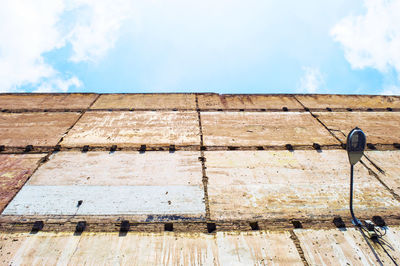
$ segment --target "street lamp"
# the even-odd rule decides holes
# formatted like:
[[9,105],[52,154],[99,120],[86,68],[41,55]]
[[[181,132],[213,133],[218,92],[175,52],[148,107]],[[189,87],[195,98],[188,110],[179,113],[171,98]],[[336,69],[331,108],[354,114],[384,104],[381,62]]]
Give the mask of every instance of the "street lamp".
[[355,217],[353,210],[353,167],[361,158],[365,149],[366,141],[366,136],[362,130],[357,127],[350,131],[347,137],[346,149],[348,154],[350,165],[350,211],[352,216],[353,224],[357,226],[362,226],[361,222]]

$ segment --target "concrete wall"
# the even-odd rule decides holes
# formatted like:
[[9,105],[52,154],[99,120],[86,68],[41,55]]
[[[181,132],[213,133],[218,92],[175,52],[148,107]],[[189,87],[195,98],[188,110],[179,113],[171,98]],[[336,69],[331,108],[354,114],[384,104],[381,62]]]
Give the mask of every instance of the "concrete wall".
[[0,154],[0,212],[2,212],[5,207],[14,197],[22,187],[38,165],[39,161],[44,157],[44,154],[28,154],[20,155],[4,154]]
[[315,143],[322,145],[337,145],[340,143],[328,133],[324,127],[315,120],[309,113],[291,112],[201,112],[203,138],[205,146],[257,146],[272,145],[283,146],[287,144],[298,145],[311,145]]
[[94,94],[81,94],[76,94],[10,94],[4,94],[0,95],[0,108],[3,110],[11,110],[15,111],[34,110],[58,110],[62,111],[66,110],[83,110],[88,108],[92,102],[96,99],[98,95]]
[[296,95],[295,97],[306,107],[312,109],[321,109],[330,108],[334,110],[339,109],[344,109],[349,108],[357,110],[358,109],[366,109],[370,108],[375,109],[384,109],[389,108],[396,109],[400,108],[400,96],[379,96],[357,95]]
[[2,129],[0,132],[0,145],[23,147],[27,145],[42,146],[55,146],[67,131],[78,118],[80,114],[72,112],[58,113],[48,113],[41,112],[37,113],[0,113],[0,126]]
[[[349,182],[349,166],[346,152],[338,150],[325,150],[321,152],[313,151],[229,151],[205,152],[208,181],[208,196],[210,207],[211,220],[233,220],[290,219],[318,219],[339,216],[348,216]],[[389,215],[393,212],[400,211],[400,206],[397,201],[363,165],[357,165],[355,169],[355,194],[354,205],[360,217],[371,217],[375,215]]]
[[349,132],[354,128],[357,127],[361,128],[367,136],[367,142],[375,144],[391,144],[400,142],[400,134],[398,127],[400,124],[400,112],[333,112],[335,113],[327,112],[316,112],[314,113],[321,122],[339,139],[345,143],[347,134]]
[[138,111],[132,112],[88,112],[81,118],[61,144],[66,147],[80,147],[85,145],[108,146],[115,144],[121,147],[138,147],[143,144],[150,146],[167,146],[171,144],[183,146],[190,145],[199,145],[200,141],[200,132],[198,120],[198,116],[196,112],[169,111],[151,112]]
[[119,237],[117,233],[84,233],[80,236],[64,233],[40,233],[36,235],[22,234],[6,234],[0,235],[0,258],[4,264],[19,265],[36,264],[89,265],[109,264],[152,265],[264,265],[268,264],[281,265],[302,265],[301,259],[297,252],[295,245],[290,240],[290,235],[286,232],[221,233],[213,235],[206,234],[172,233],[153,234],[149,233],[137,233]]
[[[0,197],[0,264],[105,264],[120,263],[185,265],[190,264],[242,265],[287,264],[391,264],[389,254],[399,261],[400,177],[398,169],[400,137],[398,131],[400,105],[399,97],[320,95],[236,95],[200,94],[114,94],[108,95],[86,94],[50,94],[20,95],[0,95]],[[363,220],[378,215],[384,219],[389,230],[382,240],[383,246],[366,238],[351,225],[348,203],[349,191],[349,166],[347,156],[341,145],[347,134],[356,125],[366,132],[369,145],[365,157],[355,168],[354,207],[357,217]],[[44,221],[43,232],[19,233],[31,231],[34,221]],[[340,216],[348,229],[337,229],[331,220]],[[123,219],[130,222],[128,233],[118,233]],[[74,232],[78,221],[87,221],[84,233]]]
[[294,96],[270,95],[232,95],[206,94],[202,94],[198,96],[198,103],[200,109],[222,109],[227,110],[250,109],[282,110],[285,106],[289,110],[298,110],[303,109]]
[[100,97],[92,107],[92,109],[155,109],[159,110],[166,109],[179,109],[196,110],[196,105],[195,94],[109,94],[105,95],[101,95]]

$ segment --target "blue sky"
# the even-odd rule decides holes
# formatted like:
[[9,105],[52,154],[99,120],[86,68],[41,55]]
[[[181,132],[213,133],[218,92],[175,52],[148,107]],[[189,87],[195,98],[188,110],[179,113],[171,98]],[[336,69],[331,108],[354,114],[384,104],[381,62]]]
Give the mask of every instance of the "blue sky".
[[319,93],[400,94],[400,4],[400,0],[354,0],[350,1],[334,0],[330,1],[214,0],[193,1],[187,0],[148,0],[144,1],[114,0],[38,0],[34,1],[11,0],[0,2],[0,92],[206,92],[229,93]]

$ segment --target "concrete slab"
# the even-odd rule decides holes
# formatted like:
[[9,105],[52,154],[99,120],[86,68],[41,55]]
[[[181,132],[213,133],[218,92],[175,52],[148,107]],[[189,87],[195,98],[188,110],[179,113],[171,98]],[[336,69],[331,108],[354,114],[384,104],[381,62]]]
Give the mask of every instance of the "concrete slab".
[[293,96],[277,95],[240,95],[218,94],[199,94],[198,99],[199,109],[221,109],[225,110],[234,109],[253,109],[282,110],[283,106],[289,109],[304,109],[296,100]]
[[352,109],[385,108],[400,108],[400,97],[396,96],[381,96],[359,95],[296,95],[295,97],[306,107],[313,109],[326,109],[324,108],[339,109],[352,108]]
[[91,109],[147,109],[145,110],[154,109],[173,109],[196,110],[196,105],[195,94],[154,94],[148,93],[150,94],[104,94],[100,96],[100,97],[92,107]]
[[217,241],[219,257],[219,262],[223,265],[303,265],[301,259],[293,241],[291,240],[289,232],[247,232],[235,233],[217,232]]
[[0,95],[0,109],[15,110],[22,110],[26,109],[31,110],[66,110],[64,109],[73,110],[80,110],[87,109],[90,105],[96,98],[98,94],[83,94],[77,93],[75,94],[6,94]]
[[124,265],[128,264],[137,265],[261,265],[269,264],[280,265],[302,265],[300,258],[288,233],[282,232],[219,233],[215,234],[177,233],[129,233],[121,238],[117,233],[84,233],[80,236],[75,236],[71,233],[39,233],[34,235],[24,234],[4,234],[0,236],[0,261],[6,265],[58,264],[63,265]]
[[[373,163],[372,165],[368,160],[364,160],[367,166],[368,167],[377,174],[382,181],[395,193],[400,196],[400,164],[399,166],[400,158],[400,151],[368,151],[364,153]],[[380,171],[375,166],[379,167]]]
[[9,202],[21,188],[37,166],[39,162],[45,155],[43,154],[25,154],[17,155],[5,154],[0,154],[0,159],[0,214],[4,208]]
[[199,160],[200,152],[194,151],[178,151],[171,153],[164,151],[153,151],[144,153],[134,152],[125,152],[119,151],[114,153],[104,152],[90,152],[86,153],[78,152],[60,152],[52,156],[49,161],[36,171],[29,181],[27,185],[55,185],[59,186],[82,185],[109,186],[149,186],[153,185],[162,186],[185,185],[202,186],[202,166]]
[[[181,219],[200,220],[205,217],[204,193],[202,181],[202,168],[199,160],[200,152],[189,151],[163,152],[147,152],[142,154],[138,152],[118,152],[113,153],[103,152],[60,152],[53,155],[48,162],[42,166],[8,206],[2,214],[7,215],[32,215],[36,216],[49,215],[134,215],[138,221],[169,220],[177,220]],[[82,204],[78,208],[78,201],[82,200]]]
[[335,136],[345,143],[347,134],[354,128],[357,126],[363,130],[366,134],[368,143],[379,144],[391,144],[400,142],[400,132],[398,129],[398,125],[400,125],[400,113],[396,112],[330,112],[315,112],[314,114],[328,127]]
[[[211,219],[216,221],[237,220],[288,219],[331,219],[335,216],[349,217],[348,201],[349,197],[349,165],[346,151],[341,150],[307,151],[296,151],[292,152],[286,151],[213,151],[205,152],[208,181],[208,195]],[[355,166],[355,192],[354,205],[357,216],[370,218],[375,215],[391,215],[400,211],[400,206],[397,200],[381,185],[377,179],[360,164]]]
[[[181,216],[187,218],[194,218],[190,220],[202,219],[205,211],[204,200],[204,192],[202,188],[198,186],[24,186],[3,212],[4,215],[100,215],[166,215],[165,220],[169,220],[169,215]],[[139,222],[151,221],[152,218],[147,217]],[[82,200],[82,205],[78,207],[78,200]]]
[[209,146],[243,146],[284,145],[288,144],[297,145],[311,145],[315,143],[322,145],[339,145],[338,141],[330,135],[328,131],[313,118],[309,113],[291,112],[202,112],[201,115],[204,145]]
[[200,145],[198,114],[190,111],[186,112],[161,111],[157,112],[149,111],[121,112],[112,112],[102,111],[100,112],[88,112],[81,118],[61,144],[62,146],[73,147],[80,147],[84,145],[107,146],[115,144],[119,147],[138,147],[143,144],[150,146],[168,146],[171,144],[184,146],[187,145]]
[[[395,265],[384,250],[380,244],[364,237],[358,229],[350,228],[346,230],[333,229],[331,230],[314,230],[294,229],[295,233],[298,237],[307,262],[311,265]],[[392,257],[398,262],[400,261],[400,233],[398,227],[387,229],[387,234],[382,242],[383,246]]]
[[36,113],[0,113],[0,145],[19,147],[25,147],[26,145],[41,146],[55,146],[67,130],[67,129],[71,127],[79,117],[80,113],[69,112],[63,113],[53,113],[40,112]]

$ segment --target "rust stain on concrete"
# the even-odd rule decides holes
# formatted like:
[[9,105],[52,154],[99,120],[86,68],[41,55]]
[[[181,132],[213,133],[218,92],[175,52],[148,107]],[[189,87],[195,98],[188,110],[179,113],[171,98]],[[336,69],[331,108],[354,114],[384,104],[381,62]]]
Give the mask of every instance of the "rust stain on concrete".
[[103,152],[90,152],[86,153],[78,152],[60,152],[52,156],[48,162],[38,169],[28,182],[29,185],[40,185],[44,186],[48,185],[61,186],[81,185],[102,186],[139,186],[156,185],[160,186],[185,185],[202,185],[202,173],[201,164],[198,159],[200,152],[196,151],[177,151],[173,153],[166,151],[153,151],[144,153],[134,152],[124,152],[120,151],[115,153]]
[[91,109],[175,109],[186,109],[195,110],[196,108],[195,94],[105,94],[101,95]]
[[21,155],[1,154],[0,157],[0,214],[4,208],[20,189],[29,177],[34,169],[37,167],[38,161],[46,155],[42,154],[27,154]]
[[0,95],[0,109],[15,110],[22,110],[26,109],[33,110],[54,110],[52,109],[61,110],[61,109],[78,110],[87,109],[97,96],[96,94],[81,94],[23,94],[19,95],[15,94],[8,94]]
[[180,111],[175,112],[171,111],[161,111],[157,112],[149,111],[121,112],[114,112],[101,111],[97,112],[87,112],[72,129],[61,144],[62,146],[73,147],[80,147],[84,145],[95,145],[102,146],[115,144],[121,147],[139,146],[144,143],[150,146],[167,146],[171,144],[178,145],[199,145],[200,143],[198,116],[196,112],[186,111],[188,112]]
[[[353,228],[343,230],[334,229],[330,230],[312,230],[296,229],[295,233],[298,237],[306,259],[310,265],[395,265],[379,243],[372,241],[368,237],[364,237],[360,230]],[[386,234],[381,241],[384,247],[387,251],[398,263],[400,260],[400,232],[398,227],[388,228]]]
[[[217,151],[205,153],[208,181],[208,195],[211,219],[219,221],[232,220],[290,219],[318,219],[338,216],[349,216],[348,204],[349,192],[349,166],[346,152],[342,150],[328,150],[323,152],[311,151]],[[355,168],[355,197],[354,202],[355,210],[359,216],[370,218],[374,215],[390,215],[400,211],[400,207],[397,200],[359,163]]]
[[75,236],[71,233],[39,233],[34,235],[26,234],[0,234],[0,260],[3,264],[18,265],[44,264],[81,265],[117,264],[122,265],[128,264],[137,265],[266,265],[272,264],[277,265],[303,265],[294,245],[291,241],[287,232],[262,232],[228,233],[207,234],[197,233],[129,233],[125,236],[118,236],[118,233],[84,233],[79,236]]
[[266,109],[282,110],[283,107],[287,107],[289,109],[303,109],[303,107],[297,102],[293,96],[275,95],[228,95],[220,94],[222,95],[214,94],[199,94],[198,96],[199,108],[202,109]]
[[330,135],[328,131],[313,118],[309,113],[289,112],[202,112],[201,114],[204,143],[207,146],[248,146],[271,145],[283,145],[287,144],[298,145],[311,145],[315,143],[322,145],[339,145],[338,141]]
[[69,112],[61,113],[62,112],[52,113],[41,112],[37,113],[0,113],[0,145],[20,147],[25,147],[26,145],[41,146],[55,146],[64,134],[73,124],[78,118],[80,114],[78,113]]
[[375,108],[400,108],[400,97],[396,96],[380,96],[358,95],[296,95],[295,97],[306,107],[313,109],[337,108],[341,109],[346,108],[360,109]]
[[368,143],[379,144],[392,144],[396,142],[400,143],[400,132],[398,128],[400,124],[400,113],[396,112],[322,112],[316,112],[314,113],[334,135],[345,143],[347,134],[356,126],[362,129],[366,133]]

